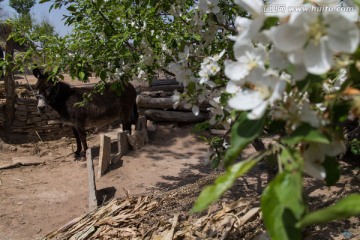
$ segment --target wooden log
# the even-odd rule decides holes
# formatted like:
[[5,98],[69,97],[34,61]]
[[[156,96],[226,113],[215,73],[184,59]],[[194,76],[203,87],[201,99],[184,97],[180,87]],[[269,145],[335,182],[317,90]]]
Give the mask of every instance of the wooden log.
[[196,116],[191,112],[170,111],[168,111],[149,109],[144,112],[145,116],[149,119],[155,122],[169,122],[190,123],[195,123],[202,122],[208,119],[208,114],[206,113],[198,113],[200,114]]
[[[155,98],[138,95],[137,98],[137,106],[141,108],[150,109],[174,110],[173,106],[175,103],[172,99],[171,97],[161,98]],[[186,108],[186,103],[180,102],[176,108],[176,110],[191,111],[191,108]],[[203,111],[207,111],[207,108],[210,107],[210,104],[205,103],[200,105],[200,110]]]
[[167,91],[172,92],[176,90],[180,92],[183,92],[184,88],[182,85],[176,84],[178,85],[165,85],[151,86],[150,89],[152,91]]
[[86,152],[87,165],[88,175],[88,180],[89,198],[89,211],[92,211],[96,209],[98,205],[98,203],[96,193],[96,189],[95,176],[93,163],[91,151],[91,148],[88,148]]
[[170,97],[174,94],[173,92],[157,91],[142,91],[141,94],[143,96],[156,98],[163,97]]
[[119,132],[117,136],[118,144],[118,154],[120,158],[126,154],[129,150],[129,144],[127,138],[127,131],[123,132]]
[[105,172],[106,172],[111,161],[111,138],[103,134],[101,134],[100,137],[100,144],[99,163],[99,168],[98,175],[99,177],[103,176]]
[[151,86],[157,86],[172,85],[179,85],[181,84],[177,81],[175,80],[177,79],[156,79],[158,80],[153,80],[151,84]]

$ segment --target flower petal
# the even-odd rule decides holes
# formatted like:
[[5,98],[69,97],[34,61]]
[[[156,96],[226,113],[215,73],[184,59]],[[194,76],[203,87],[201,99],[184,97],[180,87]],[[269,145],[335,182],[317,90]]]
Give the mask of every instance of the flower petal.
[[268,104],[266,103],[268,102],[262,102],[260,105],[255,108],[250,112],[249,112],[247,116],[248,116],[248,119],[252,120],[256,119],[260,119],[264,114],[266,110]]
[[269,52],[269,63],[271,68],[276,68],[280,70],[283,70],[287,68],[289,64],[286,54],[278,50],[277,48],[273,47]]
[[232,81],[229,81],[227,84],[226,88],[226,92],[230,93],[231,94],[237,93],[237,92],[241,90],[241,87],[239,85]]
[[235,81],[239,81],[249,74],[249,72],[247,66],[236,61],[227,60],[224,62],[225,68],[225,74],[230,80]]
[[330,70],[332,63],[332,53],[328,46],[327,46],[325,37],[323,37],[316,46],[313,42],[309,43],[304,52],[304,60],[305,66],[308,72],[317,75],[323,74]]
[[250,41],[243,41],[243,39],[237,39],[235,43],[233,48],[234,50],[234,55],[235,57],[238,61],[244,58],[244,56],[248,51],[248,53],[252,53],[255,51],[255,47],[253,45]]
[[270,98],[269,99],[270,104],[272,104],[276,101],[282,99],[283,96],[286,88],[286,81],[282,80],[278,80],[276,84],[272,94]]
[[299,65],[303,64],[304,60],[304,53],[303,49],[299,49],[299,50],[292,52],[288,53],[288,58],[291,63],[295,65]]
[[304,65],[294,65],[294,71],[292,75],[292,76],[295,81],[299,81],[304,79],[307,75],[308,74]]
[[200,111],[199,107],[195,105],[192,106],[192,111],[195,116],[198,116]]
[[269,32],[270,37],[274,43],[275,47],[282,51],[287,52],[292,52],[302,48],[305,45],[307,37],[306,31],[303,28],[289,25],[288,24],[286,25],[282,25]]
[[324,180],[326,176],[325,168],[321,165],[315,162],[313,162],[305,160],[304,163],[304,171],[311,176],[317,179]]
[[325,146],[326,155],[331,156],[336,156],[340,154],[345,152],[346,150],[346,146],[343,141],[337,140],[332,142],[328,145]]
[[357,49],[359,42],[359,30],[357,26],[353,23],[349,21],[342,15],[334,13],[329,13],[325,15],[326,21],[329,25],[327,32],[329,37],[328,42],[330,49],[335,52],[353,53]]
[[228,103],[231,108],[239,110],[251,110],[257,107],[263,103],[263,100],[258,92],[254,91],[242,91],[235,95],[235,97],[231,98]]

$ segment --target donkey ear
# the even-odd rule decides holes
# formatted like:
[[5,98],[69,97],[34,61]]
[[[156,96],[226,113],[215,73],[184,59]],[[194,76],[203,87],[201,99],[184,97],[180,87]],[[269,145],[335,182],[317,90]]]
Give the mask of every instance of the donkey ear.
[[33,75],[38,79],[42,76],[43,76],[39,68],[35,67],[33,70]]

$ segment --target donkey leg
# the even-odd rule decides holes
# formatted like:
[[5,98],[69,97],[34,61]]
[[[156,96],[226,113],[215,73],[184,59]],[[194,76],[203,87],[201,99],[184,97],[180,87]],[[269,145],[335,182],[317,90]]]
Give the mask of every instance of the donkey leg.
[[129,131],[130,135],[131,133],[131,121],[126,121],[122,123],[123,129],[123,131]]
[[79,158],[80,157],[80,153],[82,149],[82,147],[80,137],[78,131],[75,127],[72,127],[73,132],[76,140],[77,148],[75,152],[75,158]]
[[82,144],[84,150],[85,151],[81,153],[82,156],[80,157],[85,157],[85,153],[88,148],[86,140],[86,131],[84,129],[80,128],[79,130],[79,128],[77,129],[79,134],[80,140]]
[[124,114],[125,116],[129,116],[128,118],[124,118],[122,119],[123,131],[129,131],[130,135],[131,133],[131,128],[132,124],[136,126],[139,116],[137,110],[137,108],[136,103],[131,109],[127,109],[129,110],[129,112]]
[[130,121],[131,121],[133,125],[136,125],[138,121],[139,116],[136,103],[135,103],[132,109],[132,112],[130,117]]

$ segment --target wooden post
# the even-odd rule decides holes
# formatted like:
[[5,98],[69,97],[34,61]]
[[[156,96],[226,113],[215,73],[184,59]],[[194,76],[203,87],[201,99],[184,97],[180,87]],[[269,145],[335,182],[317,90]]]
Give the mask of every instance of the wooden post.
[[125,155],[129,150],[129,144],[127,139],[127,135],[128,131],[123,131],[125,132],[119,132],[118,135],[118,155],[121,157]]
[[89,211],[92,211],[97,208],[98,204],[97,198],[96,195],[96,189],[95,176],[93,163],[92,158],[91,148],[88,148],[86,152],[87,165],[88,173],[88,180],[89,198]]
[[142,116],[138,118],[138,121],[136,126],[136,130],[140,131],[142,134],[144,138],[144,142],[147,143],[149,142],[147,128],[147,121],[145,117],[146,116]]
[[100,144],[99,163],[99,168],[98,175],[99,177],[103,176],[107,169],[110,164],[111,158],[111,141],[110,137],[106,136],[103,134],[101,134],[100,137]]

